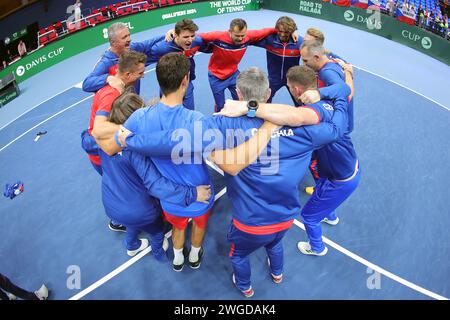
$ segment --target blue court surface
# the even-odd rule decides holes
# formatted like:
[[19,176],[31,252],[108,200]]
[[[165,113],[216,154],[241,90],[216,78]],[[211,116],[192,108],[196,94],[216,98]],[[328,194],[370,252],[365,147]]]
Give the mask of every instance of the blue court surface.
[[[304,256],[297,249],[296,242],[307,239],[299,217],[284,239],[285,261],[284,280],[280,285],[271,282],[264,249],[251,256],[254,299],[267,300],[360,299],[403,299],[422,300],[450,298],[450,209],[450,115],[449,66],[397,43],[340,25],[301,16],[291,15],[296,21],[301,35],[311,26],[321,28],[326,36],[325,46],[355,64],[355,129],[352,136],[362,167],[361,183],[357,190],[337,211],[342,221],[336,226],[323,225],[323,231],[329,251],[325,257]],[[20,180],[25,184],[25,192],[12,200],[2,197],[0,201],[0,225],[2,232],[0,270],[14,282],[26,288],[38,288],[43,281],[52,289],[52,299],[97,300],[101,299],[192,300],[238,300],[245,299],[232,283],[226,233],[231,217],[231,208],[221,173],[211,168],[217,194],[204,245],[205,257],[199,270],[186,267],[179,273],[172,271],[171,262],[161,263],[145,252],[131,259],[127,256],[122,242],[125,234],[111,232],[107,227],[108,221],[101,202],[100,177],[92,168],[80,145],[80,134],[88,125],[92,95],[82,91],[79,84],[89,72],[102,52],[107,48],[105,44],[58,64],[21,84],[22,95],[0,110],[0,181],[2,185]],[[230,19],[244,17],[251,29],[272,26],[283,13],[263,10],[259,11],[195,19],[201,31],[227,30]],[[198,78],[194,81],[197,110],[207,114],[212,114],[214,104],[207,77],[208,55],[201,54],[196,57]],[[266,70],[264,49],[250,47],[239,68],[257,66]],[[140,91],[147,100],[159,94],[153,66],[149,66]],[[131,36],[137,41],[165,32],[168,25]],[[291,103],[287,90],[282,88],[275,97],[274,102]],[[308,174],[298,190],[310,184],[312,179]],[[39,131],[48,131],[37,142],[35,138]],[[308,196],[300,190],[303,204]],[[72,276],[80,274],[79,283]]]

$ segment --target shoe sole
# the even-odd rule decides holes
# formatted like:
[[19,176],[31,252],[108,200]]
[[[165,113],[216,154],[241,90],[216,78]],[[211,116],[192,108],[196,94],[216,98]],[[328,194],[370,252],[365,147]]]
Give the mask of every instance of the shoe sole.
[[111,231],[118,232],[126,232],[126,230],[115,229],[108,225],[108,227]]
[[234,274],[233,273],[232,280],[232,281],[235,287],[247,298],[251,298],[254,294],[254,290],[252,288],[251,294],[247,294],[243,291],[237,287],[235,280]]
[[326,224],[330,225],[334,226],[338,224],[340,220],[339,219],[338,217],[336,220],[325,220],[325,219],[320,222],[328,223]]
[[299,247],[299,245],[297,245],[298,250],[303,254],[305,255],[316,256],[323,256],[327,254],[328,250],[327,246],[320,254],[316,253],[312,253],[304,250],[303,248]]
[[[140,253],[141,252],[147,249],[148,248],[150,248],[150,252],[152,250],[151,247],[151,246],[148,240],[146,241],[147,245],[145,248],[141,249],[139,248],[135,250],[127,250],[127,254],[128,256],[133,257]],[[142,242],[142,239],[141,240]]]
[[[283,278],[281,276],[281,279],[277,280],[271,272],[270,271],[270,275],[274,283],[278,284],[281,283]],[[267,262],[270,269],[270,260],[271,259],[267,258]]]
[[181,272],[183,270],[184,266],[184,264],[180,269],[176,269],[173,267],[172,269],[176,272]]
[[[203,258],[204,252],[202,247],[201,251],[201,255],[199,252],[199,260],[198,260],[195,262],[190,262],[189,260],[189,265],[191,269],[198,269],[201,265],[201,259]],[[194,265],[197,263],[198,263],[198,265]]]
[[200,268],[201,264],[201,262],[199,265],[195,266],[189,265],[191,269],[196,269]]
[[271,277],[274,283],[279,284],[282,282],[283,278],[281,277],[280,279],[276,279],[271,273]]

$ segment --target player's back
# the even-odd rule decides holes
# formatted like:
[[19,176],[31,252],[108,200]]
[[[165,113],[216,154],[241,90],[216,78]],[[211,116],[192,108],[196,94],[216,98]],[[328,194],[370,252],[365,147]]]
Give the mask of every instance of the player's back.
[[278,82],[282,82],[286,80],[286,75],[289,68],[299,64],[301,54],[300,47],[304,39],[301,36],[296,43],[291,39],[286,43],[281,42],[277,34],[271,34],[264,39],[252,45],[264,48],[266,49],[267,63],[268,75],[271,83]]
[[[315,153],[315,157],[318,162],[318,166],[319,176],[331,179],[335,179],[342,180],[347,178],[352,175],[355,169],[355,165],[357,160],[357,156],[351,139],[348,132],[341,137],[341,138],[334,142],[328,144],[319,149]],[[320,116],[322,121],[330,121],[333,115],[333,102],[328,100],[322,100],[318,102],[311,105],[311,106]]]
[[90,119],[88,133],[91,134],[93,129],[94,124],[95,116],[98,115],[108,116],[113,102],[120,94],[118,90],[108,85],[106,85],[98,91],[96,93],[94,96],[91,108]]
[[[170,107],[160,102],[154,106],[138,110],[129,118],[125,125],[130,131],[138,133],[150,133],[165,130],[182,129],[191,126],[194,121],[200,120],[204,117],[201,113],[187,109],[181,105]],[[212,185],[206,165],[202,159],[200,154],[190,154],[186,157],[177,153],[170,157],[162,158],[152,157],[153,162],[163,176],[177,183],[190,186],[207,185]],[[187,207],[181,207],[161,200],[161,204],[165,211],[174,215],[194,217],[203,214],[212,207],[214,197],[212,196],[208,204],[196,202]],[[196,137],[184,137],[187,139],[193,139]],[[179,145],[182,146],[182,140]]]
[[100,155],[103,173],[102,178],[102,198],[107,215],[111,218],[118,221],[123,221],[122,217],[127,221],[127,225],[139,225],[151,223],[160,215],[160,207],[157,199],[149,195],[146,187],[137,172],[134,166],[144,161],[142,155],[126,150],[110,157],[100,150]]
[[[318,87],[320,88],[330,86],[334,84],[338,81],[346,82],[345,79],[345,75],[340,65],[334,60],[331,60],[325,64],[321,69],[318,74]],[[348,106],[348,130],[350,134],[354,128],[354,112],[353,99],[350,99]]]
[[[283,127],[274,133],[271,141],[255,162],[250,165],[235,176],[225,175],[228,188],[227,192],[234,209],[234,217],[241,223],[250,226],[270,225],[291,220],[300,212],[299,192],[298,185],[307,171],[312,152],[316,148],[313,139],[320,134],[320,128],[311,130],[315,126],[297,128]],[[250,138],[249,133],[254,133],[262,125],[263,120],[256,118],[245,117],[233,118],[217,117],[218,128],[241,129],[248,134],[235,140],[239,141]]]
[[341,81],[345,82],[345,75],[342,69],[338,63],[331,60],[328,62],[319,70],[318,75],[318,86],[319,88],[327,86],[334,84],[333,81],[338,76]]

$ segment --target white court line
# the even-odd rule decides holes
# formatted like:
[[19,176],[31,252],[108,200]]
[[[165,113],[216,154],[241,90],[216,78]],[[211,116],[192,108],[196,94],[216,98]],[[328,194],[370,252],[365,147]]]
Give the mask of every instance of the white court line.
[[73,88],[75,86],[72,86],[68,88],[55,94],[49,98],[34,106],[30,109],[24,112],[23,113],[0,128],[0,131],[24,115],[41,105],[59,95]]
[[[389,278],[401,284],[430,297],[439,300],[448,300],[448,298],[435,293],[421,287],[398,276],[378,266],[355,254],[334,242],[327,238],[323,236],[323,241],[338,251],[351,258],[372,269],[379,273],[384,275]],[[305,231],[304,224],[294,218],[295,225]]]
[[447,110],[448,111],[450,111],[450,108],[449,108],[438,102],[414,90],[406,86],[395,81],[378,74],[363,68],[356,66],[353,65],[353,68],[354,67],[361,70],[381,78],[385,80],[393,83],[414,93],[430,101]]
[[[341,246],[329,239],[323,236],[323,241],[330,246],[342,253],[377,272],[395,281],[416,291],[423,294],[435,299],[440,300],[450,300],[445,297],[430,291],[426,289],[404,279],[380,267],[357,255]],[[300,228],[305,231],[304,224],[294,218],[294,224]]]
[[[46,102],[63,93],[73,88],[76,88],[81,89],[82,87],[82,82],[79,82],[74,85],[55,94],[49,98],[34,106],[28,110],[24,112],[15,118],[4,125],[0,128],[0,131],[12,123],[17,120],[21,117],[38,107]],[[143,73],[147,73],[156,69],[154,68],[147,70]]]
[[[149,247],[138,254],[108,274],[104,277],[94,283],[87,288],[70,298],[68,300],[78,300],[82,298],[99,287],[119,274],[138,261],[150,252],[151,248]],[[215,196],[214,202],[216,201],[226,193],[226,186]],[[164,236],[168,239],[171,235],[171,230]]]
[[7,148],[9,146],[16,141],[25,135],[39,126],[43,124],[60,114],[72,108],[88,99],[92,98],[94,96],[92,95],[89,96],[81,100],[62,110],[61,110],[48,118],[39,123],[23,133],[7,144],[0,149],[0,152]]
[[[60,111],[48,118],[31,128],[17,137],[6,145],[1,148],[0,152],[7,148],[10,145],[28,133],[32,130],[58,115],[68,110],[82,102],[94,96],[94,94],[91,95],[68,107]],[[65,92],[72,88],[73,88],[80,84],[81,82],[77,84],[56,94],[49,98],[39,104],[35,105],[34,107],[27,111],[23,113],[19,116],[5,125],[1,128],[0,129],[1,130],[27,113],[31,111],[44,103],[48,101],[56,96]],[[156,70],[155,69],[155,67],[144,72],[145,73]]]

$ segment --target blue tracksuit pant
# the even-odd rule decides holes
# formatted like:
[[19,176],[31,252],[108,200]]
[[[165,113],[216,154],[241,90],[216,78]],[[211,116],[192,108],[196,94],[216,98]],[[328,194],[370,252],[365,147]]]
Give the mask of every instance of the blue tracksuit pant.
[[229,89],[231,95],[234,100],[238,100],[238,96],[236,90],[236,81],[239,74],[239,70],[238,70],[228,78],[224,80],[222,80],[213,75],[212,73],[208,72],[208,76],[210,84],[211,89],[213,93],[215,102],[215,112],[219,112],[223,107],[225,103],[225,89]]
[[272,100],[276,92],[282,88],[284,86],[285,86],[289,93],[295,106],[298,107],[299,105],[292,94],[291,93],[286,83],[270,83],[271,95],[267,102],[268,103],[272,103]]
[[332,220],[337,219],[334,210],[340,205],[352,194],[359,184],[360,178],[360,168],[354,178],[348,181],[342,182],[323,178],[319,178],[317,182],[313,193],[303,208],[301,213],[312,250],[320,253],[326,248],[322,240],[322,234],[321,221],[325,218]]
[[265,246],[270,262],[271,273],[275,275],[281,275],[283,271],[283,250],[282,239],[287,231],[288,229],[277,232],[272,234],[260,235],[249,234],[238,229],[231,222],[227,236],[228,242],[231,243],[230,257],[237,287],[241,290],[244,291],[249,289],[251,285],[251,277],[250,254],[260,248]]
[[164,226],[162,218],[158,218],[153,222],[149,224],[141,225],[135,226],[137,225],[130,226],[125,223],[123,223],[127,228],[126,238],[123,240],[127,250],[135,250],[139,248],[141,243],[138,237],[139,233],[143,231],[150,235],[150,241],[152,252],[156,259],[160,260],[165,257],[165,252],[162,247],[164,238]]

